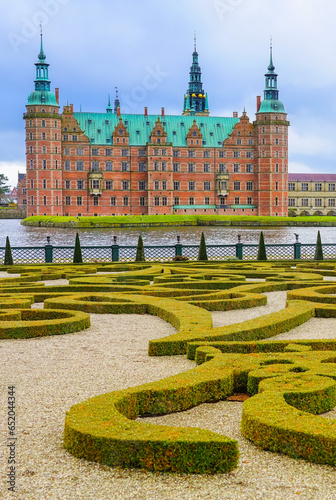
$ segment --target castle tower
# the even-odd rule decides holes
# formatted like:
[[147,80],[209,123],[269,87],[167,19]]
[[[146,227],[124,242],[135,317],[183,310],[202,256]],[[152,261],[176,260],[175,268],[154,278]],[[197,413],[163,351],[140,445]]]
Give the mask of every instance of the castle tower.
[[254,124],[256,136],[256,148],[258,179],[258,215],[273,216],[287,216],[288,206],[287,207],[288,197],[287,193],[288,185],[288,128],[290,124],[287,120],[287,115],[283,104],[279,99],[279,91],[277,87],[277,76],[273,62],[272,43],[270,49],[270,61],[267,72],[265,75],[265,83],[264,98],[262,102],[258,99],[256,118]]
[[50,82],[48,72],[49,65],[46,61],[46,56],[43,49],[43,41],[41,32],[41,42],[36,69],[35,90],[29,95],[24,116],[26,135],[26,163],[27,215],[62,215],[63,211],[62,188],[61,119],[59,115],[58,90],[56,88],[56,95],[50,91]]
[[208,95],[203,91],[203,85],[201,80],[202,74],[200,66],[198,60],[198,53],[196,47],[196,37],[195,35],[194,42],[193,62],[190,69],[190,76],[189,87],[184,97],[184,102],[183,115],[202,115],[209,116]]

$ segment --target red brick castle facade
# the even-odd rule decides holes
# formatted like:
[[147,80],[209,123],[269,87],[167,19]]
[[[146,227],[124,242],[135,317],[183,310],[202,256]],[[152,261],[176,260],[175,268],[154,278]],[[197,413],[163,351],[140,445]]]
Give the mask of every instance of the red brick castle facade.
[[167,116],[162,108],[161,115],[149,115],[146,107],[142,115],[123,114],[117,95],[113,110],[109,102],[105,113],[74,112],[72,105],[64,107],[60,114],[58,89],[51,93],[48,72],[49,66],[44,53],[41,35],[41,48],[36,65],[35,91],[30,94],[24,116],[26,128],[26,173],[19,182],[19,204],[24,206],[28,215],[67,215],[71,216],[204,213],[213,214],[275,215],[286,216],[288,211],[288,122],[284,106],[279,99],[276,74],[271,51],[263,100],[257,98],[256,120],[252,124],[244,111],[240,117],[234,112],[232,117],[209,117],[208,97],[203,89],[196,45],[193,54],[189,86],[185,96],[182,116]]

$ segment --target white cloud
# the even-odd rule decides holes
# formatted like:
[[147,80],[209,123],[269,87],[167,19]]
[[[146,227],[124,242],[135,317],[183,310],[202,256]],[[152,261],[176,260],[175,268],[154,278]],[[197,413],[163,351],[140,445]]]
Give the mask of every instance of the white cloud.
[[17,185],[18,177],[18,173],[25,173],[26,169],[25,163],[23,162],[12,162],[0,161],[0,173],[5,175],[8,179],[8,184],[12,187],[13,187]]
[[307,165],[303,163],[299,162],[293,162],[289,161],[289,173],[317,173],[316,171]]

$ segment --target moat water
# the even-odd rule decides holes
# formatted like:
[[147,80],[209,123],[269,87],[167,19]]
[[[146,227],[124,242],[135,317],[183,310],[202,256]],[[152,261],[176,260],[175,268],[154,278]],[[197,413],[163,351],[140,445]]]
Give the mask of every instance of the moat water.
[[[111,245],[113,241],[113,236],[117,236],[117,242],[121,245],[136,245],[140,231],[145,245],[156,245],[175,244],[179,234],[182,244],[198,244],[203,230],[207,244],[235,244],[240,233],[242,243],[258,243],[261,228],[202,227],[176,227],[170,228],[166,227],[160,228],[123,228],[75,229],[43,228],[22,226],[18,219],[1,219],[0,224],[0,247],[5,246],[6,235],[10,240],[11,246],[44,246],[47,242],[46,236],[50,236],[50,242],[54,245],[74,245],[76,232],[79,232],[80,240],[82,245]],[[295,233],[299,234],[299,242],[304,243],[316,243],[317,230],[320,230],[322,243],[336,243],[336,227],[281,227],[277,228],[262,228],[266,244],[295,243]]]

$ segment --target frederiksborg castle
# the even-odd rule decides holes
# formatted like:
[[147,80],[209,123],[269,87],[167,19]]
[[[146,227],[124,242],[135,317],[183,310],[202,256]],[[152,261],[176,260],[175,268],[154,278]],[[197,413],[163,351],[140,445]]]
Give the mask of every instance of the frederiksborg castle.
[[41,46],[36,65],[35,90],[29,95],[25,114],[26,174],[19,174],[18,195],[19,207],[26,210],[27,216],[36,215],[88,216],[99,215],[176,214],[207,214],[285,216],[295,214],[336,214],[336,174],[288,174],[288,122],[284,104],[279,100],[278,77],[273,63],[272,48],[265,78],[264,98],[258,97],[255,120],[251,122],[245,111],[230,117],[216,117],[210,115],[208,96],[202,85],[202,75],[195,43],[188,87],[183,99],[184,104],[181,115],[166,115],[163,107],[159,115],[149,114],[145,106],[143,114],[124,114],[117,95],[113,108],[109,102],[104,113],[75,112],[71,104],[60,110],[58,89],[51,91],[49,76],[49,65],[46,61],[41,34]]

